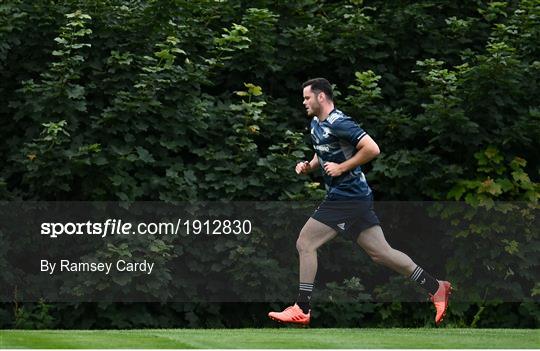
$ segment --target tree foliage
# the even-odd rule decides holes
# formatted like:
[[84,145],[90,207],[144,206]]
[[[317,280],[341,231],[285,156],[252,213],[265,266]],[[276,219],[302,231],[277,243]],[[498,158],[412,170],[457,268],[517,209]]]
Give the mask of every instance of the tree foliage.
[[[0,163],[0,194],[4,200],[173,201],[186,200],[319,200],[324,194],[321,177],[299,177],[293,172],[295,162],[312,157],[301,101],[301,82],[322,75],[335,84],[337,106],[355,119],[379,144],[383,153],[365,169],[378,200],[460,200],[477,207],[490,206],[499,201],[526,201],[536,207],[539,199],[540,97],[540,5],[534,0],[514,2],[468,1],[391,2],[375,0],[274,2],[270,1],[165,1],[75,0],[47,1],[8,0],[0,4]],[[533,232],[515,240],[491,232],[487,219],[478,217],[486,226],[475,232],[467,228],[468,241],[459,230],[451,234],[459,249],[445,267],[446,273],[458,278],[466,269],[458,264],[460,255],[471,255],[470,240],[480,241],[488,237],[498,243],[486,260],[501,263],[500,271],[513,267],[530,283],[538,266],[538,229],[527,227]],[[187,326],[218,326],[232,313],[228,306],[184,304],[161,307],[141,306],[107,306],[106,325],[121,327],[163,325],[141,316],[162,314],[163,322],[181,314]],[[383,326],[391,314],[413,315],[410,306],[394,305],[356,307],[356,313],[370,315]],[[540,323],[537,303],[517,305],[499,304],[486,308],[519,316],[531,326]],[[473,303],[456,312],[455,319],[479,326],[496,324],[496,312],[485,323],[470,316],[477,306]],[[71,313],[58,304],[55,313],[69,326],[84,325],[82,308]],[[260,314],[267,306],[245,306],[245,315]],[[345,325],[355,318],[335,314],[335,320]],[[41,314],[49,309],[42,304],[32,307]],[[415,320],[427,320],[428,311],[423,310]],[[538,286],[524,295],[530,297],[538,295]],[[268,260],[273,247],[258,258]],[[99,326],[101,316],[86,326]],[[522,325],[508,320],[506,325]],[[277,270],[274,279],[285,272]]]

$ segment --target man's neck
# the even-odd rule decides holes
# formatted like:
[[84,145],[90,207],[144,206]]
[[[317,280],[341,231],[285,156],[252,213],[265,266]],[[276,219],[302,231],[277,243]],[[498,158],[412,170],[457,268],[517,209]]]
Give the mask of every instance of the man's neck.
[[334,104],[329,104],[323,108],[320,114],[320,116],[318,116],[319,121],[321,121],[321,122],[327,119],[329,115],[334,109]]

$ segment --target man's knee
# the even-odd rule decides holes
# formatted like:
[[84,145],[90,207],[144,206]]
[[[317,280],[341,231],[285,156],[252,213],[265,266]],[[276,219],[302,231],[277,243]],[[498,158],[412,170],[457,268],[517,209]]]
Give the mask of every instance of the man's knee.
[[298,238],[296,244],[297,249],[299,253],[311,253],[316,252],[319,247],[325,243],[333,238],[337,233],[337,232],[330,227],[322,223],[310,218],[301,230]]
[[370,257],[374,263],[381,265],[387,265],[388,262],[391,261],[392,249],[389,247],[371,247],[364,250],[366,251],[366,252]]
[[300,254],[309,252],[314,251],[312,240],[310,240],[310,235],[308,229],[307,231],[305,227],[302,229],[296,242],[296,247],[298,251]]
[[305,237],[307,236],[300,235],[297,240],[296,243],[296,247],[299,254],[307,253],[308,252],[313,251],[313,248],[312,250],[309,240]]
[[373,262],[379,265],[385,265],[387,261],[387,254],[386,256],[384,252],[368,252],[369,255]]

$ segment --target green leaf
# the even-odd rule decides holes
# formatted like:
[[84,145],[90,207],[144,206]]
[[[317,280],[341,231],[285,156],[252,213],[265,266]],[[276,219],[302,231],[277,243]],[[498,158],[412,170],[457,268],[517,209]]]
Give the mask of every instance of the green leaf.
[[144,148],[138,146],[135,148],[139,157],[139,159],[146,163],[154,163],[155,161],[152,155]]
[[304,156],[304,152],[300,151],[296,151],[292,152],[292,155],[298,159],[300,160],[304,159],[305,155]]
[[60,37],[57,37],[53,40],[60,44],[64,45],[68,43],[69,42],[65,39]]
[[529,178],[528,174],[523,171],[515,171],[511,173],[513,179],[517,182],[522,184],[526,184],[531,182],[530,178]]
[[73,99],[78,99],[83,96],[84,96],[85,92],[85,88],[79,85],[69,85],[66,91],[68,98]]
[[458,200],[462,197],[466,190],[466,187],[462,185],[464,184],[459,183],[456,185],[448,192],[447,197],[449,199],[453,199],[457,201]]
[[253,84],[249,83],[244,83],[245,87],[249,88],[248,89],[249,94],[254,96],[258,96],[262,95],[262,88]]
[[502,189],[501,185],[496,183],[493,179],[489,178],[487,179],[481,183],[481,185],[479,189],[479,193],[488,193],[494,196],[496,196],[502,194]]

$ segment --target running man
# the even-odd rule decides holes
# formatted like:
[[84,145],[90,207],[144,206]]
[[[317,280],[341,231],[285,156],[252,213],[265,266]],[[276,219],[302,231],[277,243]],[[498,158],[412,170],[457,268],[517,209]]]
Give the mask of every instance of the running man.
[[271,312],[267,315],[272,319],[284,323],[309,325],[311,308],[310,302],[317,270],[317,249],[336,236],[338,232],[347,233],[357,236],[357,244],[365,250],[375,263],[386,266],[416,282],[428,292],[436,310],[435,322],[438,326],[445,316],[452,285],[446,281],[438,281],[411,260],[409,256],[391,247],[386,240],[373,207],[373,194],[360,167],[375,158],[380,152],[379,147],[372,138],[349,117],[339,110],[334,108],[332,86],[325,78],[316,78],[303,83],[303,102],[308,116],[313,117],[311,124],[311,136],[315,153],[312,160],[298,163],[295,170],[299,174],[306,174],[321,167],[327,191],[326,197],[302,228],[296,244],[299,255],[299,293],[295,304],[280,312]]

